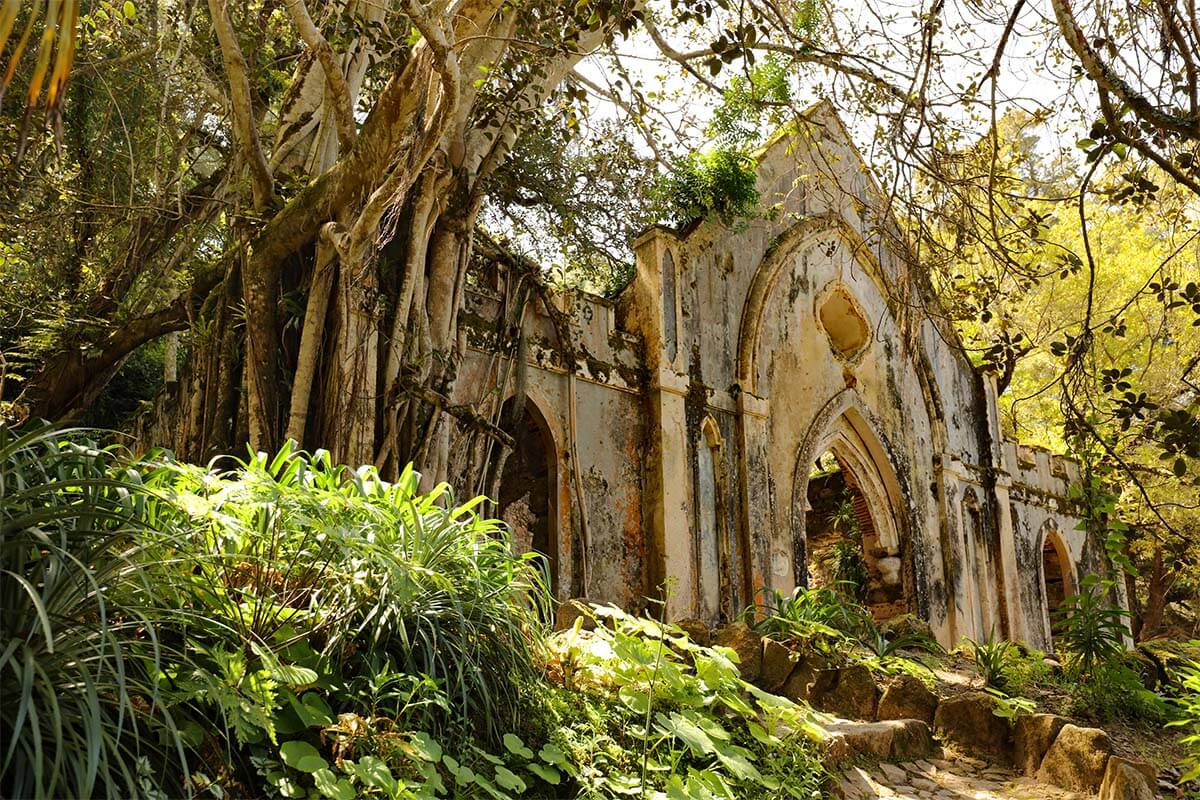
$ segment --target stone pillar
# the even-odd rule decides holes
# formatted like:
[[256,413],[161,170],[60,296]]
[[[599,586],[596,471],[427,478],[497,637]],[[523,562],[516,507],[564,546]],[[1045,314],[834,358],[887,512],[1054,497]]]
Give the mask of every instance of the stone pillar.
[[652,589],[661,590],[666,601],[668,618],[693,617],[697,612],[695,561],[690,495],[692,472],[689,466],[685,398],[689,386],[687,377],[664,367],[653,379],[649,398],[652,409],[651,455],[648,465],[649,534],[659,557],[653,580],[657,583]]
[[651,377],[647,399],[650,449],[646,459],[643,516],[648,546],[647,593],[666,599],[668,618],[692,616],[696,611],[696,582],[691,505],[692,471],[690,467],[685,402],[690,378],[677,368],[686,361],[679,339],[679,277],[681,264],[676,236],[666,229],[652,228],[634,242],[638,270],[633,284],[624,292],[619,312],[624,318],[624,328],[643,337],[645,365]]
[[[745,584],[744,591],[752,603],[756,601],[759,590],[766,587],[789,591],[794,587],[789,530],[782,531],[780,536],[773,536],[774,520],[774,499],[772,495],[767,456],[769,409],[768,400],[743,391],[738,397],[738,479],[742,503],[739,528],[742,539],[743,564],[741,570]],[[783,539],[787,539],[788,547],[781,544]]]
[[998,527],[1001,549],[1002,569],[1009,638],[1016,641],[1028,642],[1034,640],[1028,624],[1031,618],[1041,619],[1041,609],[1029,609],[1024,607],[1019,586],[1015,538],[1010,497],[1012,482],[1011,475],[1001,467],[997,467],[995,476],[994,499],[996,506],[995,522]]

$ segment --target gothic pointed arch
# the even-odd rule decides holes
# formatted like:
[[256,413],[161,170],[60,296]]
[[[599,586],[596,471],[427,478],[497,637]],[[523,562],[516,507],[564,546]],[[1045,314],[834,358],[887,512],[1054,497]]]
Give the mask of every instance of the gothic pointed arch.
[[825,454],[830,455],[845,474],[844,481],[853,488],[856,515],[869,527],[870,538],[865,555],[870,563],[872,579],[890,600],[875,602],[880,617],[919,609],[915,607],[922,593],[917,590],[918,575],[916,571],[910,529],[912,515],[905,499],[908,493],[892,463],[891,450],[870,422],[866,411],[852,389],[844,389],[829,400],[813,420],[796,456],[792,487],[791,520],[794,577],[797,585],[807,585],[810,577],[809,526],[811,510],[810,481],[814,464]]
[[1047,643],[1053,641],[1053,625],[1055,613],[1067,597],[1077,592],[1076,564],[1056,523],[1051,519],[1042,525],[1039,538],[1039,586],[1041,593],[1044,622]]
[[[762,397],[762,387],[758,386],[759,360],[764,319],[773,290],[783,274],[792,263],[792,257],[818,237],[832,235],[849,249],[851,256],[867,271],[886,299],[893,316],[900,319],[903,304],[897,302],[893,292],[888,290],[889,281],[871,247],[840,213],[831,211],[802,217],[773,240],[756,269],[746,296],[740,318],[735,371],[740,391]],[[942,398],[927,355],[921,347],[910,350],[913,365],[929,411],[935,451],[941,452],[945,446],[946,434],[942,411]]]
[[522,552],[535,552],[544,557],[552,591],[559,595],[558,589],[562,562],[566,554],[562,539],[561,513],[560,440],[538,400],[529,394],[508,397],[501,409],[501,428],[514,439],[515,446],[498,466],[496,502],[498,515],[511,529],[515,547]]

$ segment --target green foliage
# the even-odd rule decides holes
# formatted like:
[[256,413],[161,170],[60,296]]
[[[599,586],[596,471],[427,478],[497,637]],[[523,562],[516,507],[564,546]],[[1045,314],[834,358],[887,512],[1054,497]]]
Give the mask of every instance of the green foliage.
[[1191,663],[1179,668],[1175,674],[1181,686],[1178,695],[1171,701],[1176,718],[1167,724],[1182,730],[1183,735],[1180,740],[1186,751],[1183,761],[1185,770],[1182,780],[1186,782],[1200,778],[1200,666]]
[[123,429],[129,424],[144,402],[152,400],[163,384],[164,370],[163,347],[161,341],[144,346],[133,353],[99,395],[83,417],[84,424],[100,428]]
[[1081,593],[1067,597],[1056,612],[1055,639],[1065,652],[1070,666],[1084,676],[1092,675],[1098,666],[1108,664],[1120,658],[1125,652],[1124,637],[1128,632],[1125,620],[1127,612],[1110,604],[1105,595],[1112,585],[1110,581],[1104,581],[1091,574],[1081,582]]
[[938,655],[944,652],[937,641],[918,631],[907,631],[893,632],[880,627],[869,614],[862,618],[857,636],[859,642],[876,658],[883,660],[899,657],[900,651],[922,651],[929,654]]
[[[0,689],[17,711],[2,722],[6,746],[0,784],[6,797],[182,795],[186,778],[193,788],[260,785],[271,796],[302,796],[313,773],[333,792],[346,794],[346,787],[321,771],[340,759],[321,746],[327,736],[349,748],[368,741],[387,754],[417,728],[496,746],[534,708],[528,688],[539,679],[533,649],[541,639],[546,597],[541,572],[529,558],[514,555],[501,527],[474,514],[477,501],[456,507],[444,485],[423,496],[411,470],[389,485],[368,468],[353,472],[332,465],[326,452],[305,456],[286,448],[273,457],[257,454],[229,471],[186,466],[165,458],[130,465],[93,445],[40,429],[21,438],[0,427],[4,615]],[[188,774],[184,759],[214,772]],[[229,762],[211,761],[220,751],[234,754]]]
[[996,638],[993,630],[982,643],[969,638],[963,639],[971,652],[976,668],[984,679],[987,686],[1002,689],[1006,688],[1006,670],[1017,656],[1017,650],[1011,641]]
[[892,631],[879,626],[864,607],[850,599],[848,591],[826,586],[814,589],[798,587],[789,595],[773,589],[769,601],[746,608],[743,616],[759,634],[820,652],[836,661],[862,663],[878,673],[904,673],[927,679],[931,672],[928,664],[905,653],[917,650],[935,656],[944,652],[935,640],[918,631]]
[[[154,506],[155,523],[195,532],[169,558],[197,565],[185,575],[159,574],[173,592],[165,597],[186,619],[206,621],[190,625],[186,636],[221,684],[237,687],[237,696],[220,703],[241,739],[249,726],[273,739],[272,726],[246,716],[240,705],[275,707],[284,701],[274,693],[279,683],[308,684],[280,671],[292,664],[309,670],[377,674],[388,669],[431,678],[460,712],[493,741],[517,722],[521,684],[535,678],[528,642],[539,635],[547,596],[540,572],[529,557],[515,556],[500,526],[473,513],[478,500],[457,507],[444,483],[425,495],[418,493],[419,475],[407,468],[395,483],[384,483],[371,467],[352,472],[334,465],[324,450],[307,457],[286,446],[272,458],[258,453],[228,473],[169,462],[147,474],[145,483],[165,501]],[[197,699],[213,696],[212,681],[179,676],[176,691]],[[436,703],[418,705],[425,724],[440,725]]]
[[1167,702],[1157,694],[1145,688],[1138,673],[1120,660],[1101,662],[1085,679],[1068,676],[1065,686],[1069,699],[1066,712],[1072,715],[1088,717],[1104,722],[1119,720],[1136,723],[1161,725],[1167,720],[1169,713]]
[[987,687],[986,692],[996,698],[996,704],[992,714],[1002,718],[1012,720],[1020,716],[1033,713],[1037,710],[1037,704],[1029,699],[1015,694],[1009,695],[993,687]]
[[848,601],[832,587],[806,588],[798,587],[789,595],[777,590],[769,590],[769,601],[748,607],[743,613],[758,633],[786,642],[802,643],[820,650],[835,650],[837,645],[860,630],[869,616],[862,607]]
[[273,798],[403,798],[611,797],[646,790],[651,797],[818,797],[825,776],[813,747],[811,711],[742,682],[731,650],[699,648],[677,630],[609,608],[594,609],[608,624],[588,634],[578,628],[547,642],[542,624],[548,599],[537,562],[514,553],[502,527],[473,513],[478,500],[456,507],[445,485],[420,495],[415,472],[385,484],[370,467],[352,471],[332,465],[326,452],[258,454],[227,469],[187,467],[162,454],[133,464],[91,444],[42,429],[20,438],[0,428],[0,551],[4,573],[0,689],[13,706],[0,725],[6,747],[0,785],[3,796],[257,796]]
[[603,622],[592,631],[583,631],[580,623],[552,639],[549,667],[573,701],[586,703],[590,711],[559,727],[563,745],[578,768],[579,797],[647,796],[657,798],[817,798],[825,777],[812,740],[817,732],[809,709],[760,690],[740,679],[734,651],[724,647],[704,648],[690,641],[680,629],[650,619],[630,616],[611,606],[598,606],[593,612]]
[[707,152],[695,153],[676,162],[661,191],[665,213],[673,222],[683,225],[698,220],[714,219],[732,227],[739,219],[753,217],[760,197],[756,187],[755,159],[745,152],[734,148],[719,147]]
[[123,475],[112,451],[100,449],[80,435],[70,437],[39,426],[19,434],[0,425],[0,693],[5,711],[0,717],[0,795],[7,797],[127,797],[147,795],[141,759],[154,759],[156,780],[179,779],[184,761],[181,738],[163,703],[155,677],[164,661],[181,657],[162,641],[153,598],[141,567],[157,535],[137,518],[140,491],[136,475]]
[[860,604],[866,601],[869,588],[870,575],[862,551],[862,530],[848,488],[830,515],[830,523],[833,530],[843,535],[834,545],[829,554],[830,562],[830,574],[836,587],[853,601]]
[[709,126],[709,132],[721,146],[743,148],[760,145],[764,132],[774,132],[782,124],[784,115],[792,103],[792,89],[789,79],[793,73],[783,59],[772,54],[750,67],[746,74],[733,76],[722,95],[722,102],[714,111]]
[[1049,684],[1053,677],[1051,667],[1045,662],[1045,653],[1035,649],[1027,649],[1016,645],[1005,660],[1002,670],[1002,684],[1005,690],[1014,695],[1022,695]]

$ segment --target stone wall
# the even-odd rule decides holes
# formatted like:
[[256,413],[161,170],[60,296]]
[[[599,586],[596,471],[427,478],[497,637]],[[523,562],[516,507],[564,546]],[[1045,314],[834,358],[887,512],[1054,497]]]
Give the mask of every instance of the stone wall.
[[[1078,527],[1067,493],[1073,465],[1001,440],[993,382],[970,365],[920,271],[896,255],[894,229],[841,123],[828,106],[818,106],[764,149],[759,159],[759,188],[767,215],[733,229],[709,222],[684,231],[653,228],[636,241],[637,277],[615,303],[585,295],[556,301],[571,347],[565,347],[547,309],[537,304],[522,322],[527,344],[524,393],[539,411],[552,444],[556,527],[555,590],[560,598],[579,595],[636,606],[644,595],[665,597],[671,616],[728,619],[769,589],[785,592],[807,581],[806,522],[808,476],[814,460],[829,451],[849,474],[872,521],[871,559],[886,566],[904,606],[926,618],[943,644],[990,633],[1048,645],[1047,605],[1042,566],[1046,536],[1064,560],[1064,583],[1100,567]],[[458,380],[460,401],[489,400],[497,410],[513,390],[511,358],[499,354],[491,333],[503,292],[475,289],[468,297],[469,351]],[[566,369],[566,351],[576,352],[575,370]]]

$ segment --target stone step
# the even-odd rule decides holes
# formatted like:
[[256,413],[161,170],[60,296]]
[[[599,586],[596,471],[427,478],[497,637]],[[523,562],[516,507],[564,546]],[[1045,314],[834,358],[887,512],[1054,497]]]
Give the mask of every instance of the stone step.
[[929,725],[921,720],[892,720],[869,722],[830,718],[820,726],[826,731],[823,741],[827,761],[831,764],[841,763],[858,755],[869,756],[876,759],[905,761],[928,756],[938,752]]

